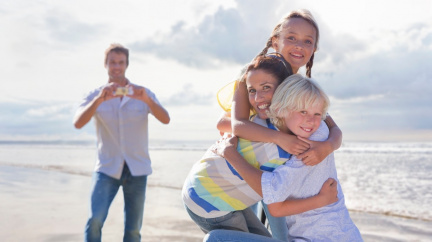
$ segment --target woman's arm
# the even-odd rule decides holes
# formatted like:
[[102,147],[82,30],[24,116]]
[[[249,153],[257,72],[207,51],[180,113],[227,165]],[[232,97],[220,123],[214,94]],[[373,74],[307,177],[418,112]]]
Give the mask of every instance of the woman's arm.
[[327,140],[322,142],[313,141],[309,141],[306,139],[300,137],[298,138],[310,144],[310,149],[303,153],[297,157],[302,160],[304,164],[312,166],[317,164],[323,160],[330,154],[336,150],[341,147],[342,141],[342,132],[332,118],[328,115],[325,121],[328,127],[330,132],[329,136]]
[[250,111],[250,107],[247,90],[245,82],[238,82],[239,85],[234,94],[231,115],[231,122],[233,134],[242,138],[255,141],[275,143],[289,153],[297,155],[302,153],[309,149],[309,144],[299,139],[295,136],[273,130],[254,123],[249,120]]

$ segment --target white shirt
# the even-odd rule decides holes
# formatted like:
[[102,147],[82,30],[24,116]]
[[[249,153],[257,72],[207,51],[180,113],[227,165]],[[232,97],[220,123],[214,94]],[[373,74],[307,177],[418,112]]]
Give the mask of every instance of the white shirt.
[[[122,99],[120,97],[105,101],[99,105],[93,117],[95,122],[98,152],[98,156],[95,167],[95,172],[101,172],[116,179],[120,179],[122,173],[124,162],[126,162],[133,176],[149,175],[152,173],[150,156],[148,150],[148,115],[151,111],[147,104],[141,101],[124,96]],[[80,106],[78,112],[97,96],[105,85],[89,93]],[[155,102],[159,103],[154,93],[146,88],[147,93]]]
[[[302,213],[286,217],[289,234],[289,241],[363,241],[359,231],[351,219],[348,211],[345,205],[344,195],[338,180],[334,158],[334,154],[332,153],[316,166],[306,166],[301,160],[294,156],[283,165],[279,166],[272,172],[264,172],[261,179],[264,202],[268,204],[285,201],[287,199],[298,199],[307,198],[318,194],[324,182],[329,178],[333,178],[338,182],[337,186],[338,190],[338,202],[329,205]],[[315,141],[323,141],[327,140],[329,134],[329,130],[326,124],[322,121],[319,129],[312,134],[309,139]]]

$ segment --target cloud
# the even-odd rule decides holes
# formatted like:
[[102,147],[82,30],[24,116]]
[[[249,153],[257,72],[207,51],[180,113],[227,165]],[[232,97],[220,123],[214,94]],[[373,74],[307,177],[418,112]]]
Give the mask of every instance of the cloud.
[[[272,14],[276,8],[278,1],[270,4],[264,1],[237,1],[237,8],[226,8],[219,7],[217,11],[212,15],[208,15],[202,19],[202,21],[193,26],[187,26],[182,22],[178,22],[166,33],[157,33],[155,37],[137,41],[129,45],[136,51],[155,54],[160,58],[168,58],[173,59],[185,65],[200,68],[208,68],[229,63],[244,64],[250,61],[263,48],[272,29],[268,27],[276,23],[275,16]],[[261,11],[264,9],[270,9],[270,11]]]
[[33,102],[0,102],[0,108],[3,114],[0,120],[0,134],[5,135],[39,135],[68,134],[73,132],[72,118],[75,110],[74,104],[68,103],[61,103]]
[[200,105],[210,105],[215,102],[214,101],[215,98],[210,89],[207,93],[208,94],[203,94],[194,92],[191,84],[186,84],[181,91],[178,92],[172,95],[168,98],[164,100],[161,100],[162,103],[167,106],[179,106]]
[[69,44],[80,43],[84,43],[98,36],[102,29],[106,29],[101,25],[92,25],[85,22],[77,19],[64,11],[54,9],[46,12],[45,23],[50,36],[55,40],[61,43]]

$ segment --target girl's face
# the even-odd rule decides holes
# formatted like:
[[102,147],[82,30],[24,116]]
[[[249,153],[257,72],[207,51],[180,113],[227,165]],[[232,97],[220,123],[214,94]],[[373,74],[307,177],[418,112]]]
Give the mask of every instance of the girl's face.
[[246,86],[247,86],[249,102],[256,112],[258,116],[262,119],[268,119],[267,112],[269,107],[274,93],[279,83],[275,76],[261,69],[256,69],[258,70],[253,70],[249,71],[246,77]]
[[323,106],[324,106],[323,102],[319,102],[319,103],[306,109],[304,109],[288,113],[284,118],[284,122],[287,129],[285,132],[290,132],[298,136],[302,137],[307,138],[319,128],[322,118]]
[[310,23],[305,20],[301,18],[292,18],[285,22],[281,31],[278,37],[274,37],[272,46],[275,51],[281,53],[287,62],[291,64],[294,73],[298,72],[299,68],[307,64],[310,59],[312,55],[316,50],[316,30]]

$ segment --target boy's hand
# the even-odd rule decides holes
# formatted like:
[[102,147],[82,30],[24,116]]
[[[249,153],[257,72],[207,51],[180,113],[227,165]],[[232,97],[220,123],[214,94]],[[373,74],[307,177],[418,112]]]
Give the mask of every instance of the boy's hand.
[[332,178],[329,178],[329,179],[325,181],[318,195],[319,196],[323,199],[322,200],[324,206],[337,202],[338,200],[337,193],[338,195],[337,186],[337,181]]

